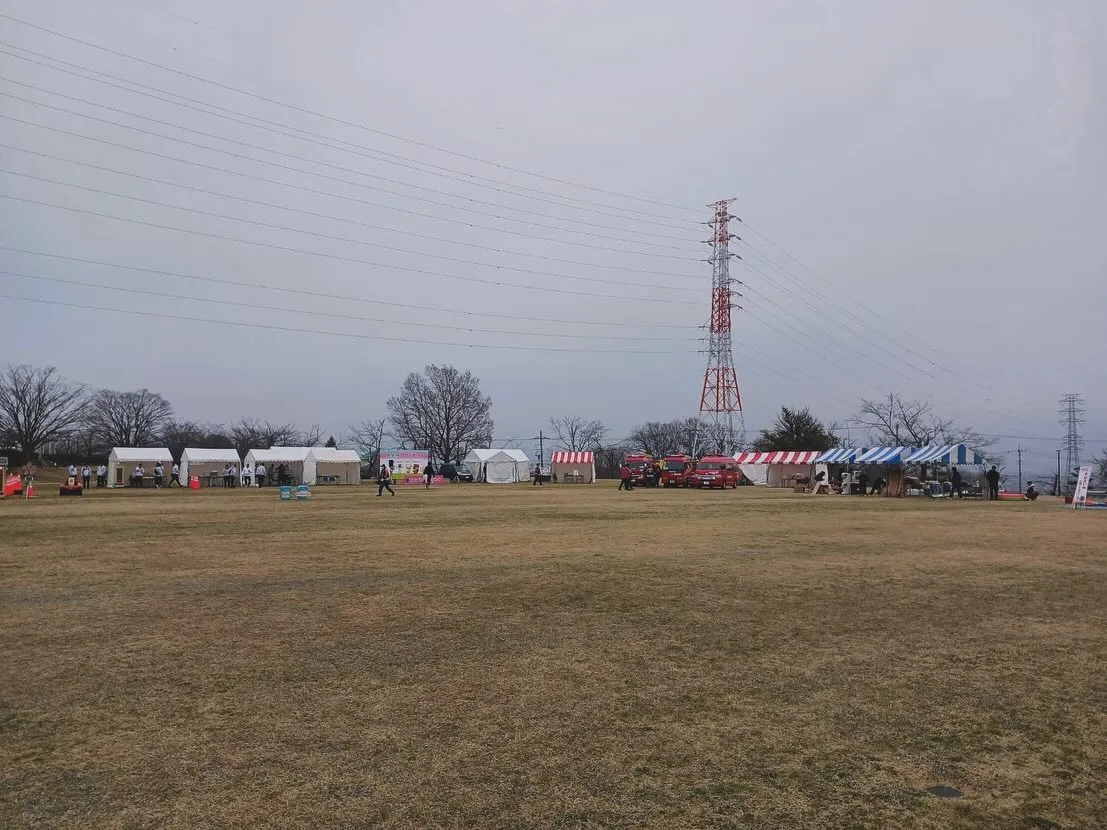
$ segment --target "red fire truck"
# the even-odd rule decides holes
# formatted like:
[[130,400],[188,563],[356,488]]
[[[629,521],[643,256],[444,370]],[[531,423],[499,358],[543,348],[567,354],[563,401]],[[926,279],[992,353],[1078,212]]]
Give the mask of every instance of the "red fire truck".
[[690,479],[690,483],[697,488],[710,488],[717,487],[724,489],[728,486],[735,488],[738,486],[738,471],[736,462],[734,458],[725,456],[707,456],[697,461],[695,470]]
[[669,455],[664,457],[661,483],[663,487],[687,487],[690,482],[690,478],[696,467],[694,459],[686,455]]
[[624,464],[629,468],[632,482],[636,486],[645,486],[647,471],[654,467],[654,459],[647,455],[626,455],[624,459]]

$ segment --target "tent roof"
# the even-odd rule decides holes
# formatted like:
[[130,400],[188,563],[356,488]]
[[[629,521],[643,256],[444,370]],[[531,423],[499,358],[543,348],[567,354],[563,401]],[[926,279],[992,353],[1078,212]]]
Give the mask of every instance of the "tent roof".
[[866,452],[865,448],[836,448],[816,456],[815,463],[852,463],[856,457]]
[[182,460],[186,459],[191,462],[221,462],[228,463],[232,462],[237,463],[241,460],[236,449],[185,448],[182,454]]
[[567,451],[556,451],[551,454],[550,463],[569,464],[581,464],[586,465],[594,463],[594,453],[591,451],[579,451],[575,452]]
[[120,462],[163,461],[172,462],[172,456],[168,448],[148,448],[116,447],[111,450],[111,457]]
[[735,459],[738,463],[751,465],[756,464],[811,464],[822,453],[818,451],[775,451],[771,452],[740,452],[735,455]]
[[905,459],[916,450],[912,448],[900,446],[898,447],[876,447],[868,450],[855,459],[856,463],[863,464],[894,464],[903,463]]
[[311,449],[309,454],[311,458],[318,462],[331,463],[354,463],[361,464],[361,459],[356,451],[347,449],[341,449],[326,447],[316,447]]
[[484,462],[495,460],[510,460],[518,462],[529,462],[529,458],[523,451],[514,449],[471,449],[465,460],[473,460]]
[[906,459],[904,463],[918,463],[937,462],[945,464],[983,465],[986,461],[980,452],[971,449],[963,444],[940,446],[930,446],[922,448],[914,452]]
[[268,449],[254,449],[249,451],[248,457],[252,457],[255,462],[269,463],[274,462],[302,462],[314,448],[310,447],[272,447]]

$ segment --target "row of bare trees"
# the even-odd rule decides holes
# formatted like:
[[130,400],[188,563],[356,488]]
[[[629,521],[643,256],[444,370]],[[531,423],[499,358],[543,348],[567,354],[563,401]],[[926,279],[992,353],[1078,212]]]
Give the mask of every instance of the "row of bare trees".
[[57,456],[91,459],[101,456],[114,446],[167,446],[177,458],[186,446],[219,449],[237,449],[240,453],[281,444],[317,445],[322,441],[318,425],[303,432],[290,424],[274,424],[266,420],[247,418],[228,425],[175,420],[172,404],[160,394],[144,388],[132,391],[98,390],[64,379],[55,368],[8,364],[0,375],[0,446],[14,448],[26,459],[36,459],[44,447],[53,446]]

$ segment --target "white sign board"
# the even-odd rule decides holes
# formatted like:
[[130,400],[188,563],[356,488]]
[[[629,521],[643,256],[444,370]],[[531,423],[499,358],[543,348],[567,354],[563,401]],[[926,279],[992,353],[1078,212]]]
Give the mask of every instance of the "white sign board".
[[1090,466],[1082,466],[1079,471],[1078,477],[1072,503],[1073,509],[1084,508],[1088,493],[1092,469]]

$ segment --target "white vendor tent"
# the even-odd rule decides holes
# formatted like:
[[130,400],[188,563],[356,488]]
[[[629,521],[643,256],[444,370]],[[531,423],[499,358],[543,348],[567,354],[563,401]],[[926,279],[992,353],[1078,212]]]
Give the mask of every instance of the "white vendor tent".
[[241,460],[236,449],[219,449],[185,448],[180,459],[180,476],[181,482],[187,485],[190,476],[197,476],[203,479],[212,474],[221,476],[226,465],[233,464],[238,472],[241,473]]
[[531,471],[531,462],[523,451],[512,449],[475,449],[470,451],[463,462],[473,474],[475,480],[496,484],[517,483],[528,479]]
[[356,451],[322,447],[314,447],[307,455],[304,462],[303,483],[311,485],[321,483],[330,483],[342,485],[361,485],[361,459]]
[[165,468],[166,482],[173,462],[172,456],[168,448],[146,448],[114,447],[109,456],[107,471],[109,487],[126,486],[129,482],[134,469],[139,463],[143,465],[146,479],[153,480],[153,468],[160,462]]
[[594,459],[594,453],[590,451],[556,451],[551,454],[550,473],[552,478],[560,483],[595,483],[596,477]]
[[[292,483],[297,484],[306,483],[304,479],[305,463],[309,453],[316,448],[308,447],[272,447],[268,449],[254,449],[249,451],[242,463],[255,472],[258,463],[262,463],[266,470],[266,484],[278,484],[277,477],[279,467],[283,464],[286,469],[286,474],[292,479]],[[255,474],[253,482],[256,487],[257,481]]]
[[806,478],[813,474],[812,466],[816,458],[823,453],[816,451],[781,451],[759,452],[748,451],[736,453],[735,458],[742,472],[755,484],[772,487],[791,486],[795,476]]

